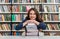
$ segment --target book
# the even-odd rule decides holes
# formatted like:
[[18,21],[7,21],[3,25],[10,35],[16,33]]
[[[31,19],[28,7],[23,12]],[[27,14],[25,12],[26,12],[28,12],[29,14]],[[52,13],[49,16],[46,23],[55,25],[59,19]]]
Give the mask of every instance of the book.
[[47,0],[41,0],[42,3],[47,3]]
[[11,15],[4,15],[5,21],[11,21]]
[[0,15],[0,21],[2,21],[2,15]]
[[2,15],[2,21],[5,21],[4,15]]
[[2,0],[2,3],[5,3],[5,0]]
[[14,14],[12,14],[12,21],[16,21],[16,15]]
[[0,23],[0,30],[2,30],[2,25]]
[[[60,20],[60,14],[58,15],[59,18],[59,22]],[[59,30],[60,28],[60,24],[58,24]],[[59,9],[59,11],[60,13],[60,7],[60,5],[58,11]]]
[[9,3],[12,3],[12,0],[9,0]]
[[22,0],[22,3],[27,3],[27,0]]
[[51,3],[51,0],[47,0],[47,3]]
[[5,0],[5,3],[9,3],[9,0]]

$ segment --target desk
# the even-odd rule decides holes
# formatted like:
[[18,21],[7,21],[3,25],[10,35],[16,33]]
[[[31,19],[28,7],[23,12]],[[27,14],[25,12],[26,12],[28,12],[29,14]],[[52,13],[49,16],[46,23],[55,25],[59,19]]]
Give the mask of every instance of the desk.
[[0,39],[60,39],[60,36],[0,36]]

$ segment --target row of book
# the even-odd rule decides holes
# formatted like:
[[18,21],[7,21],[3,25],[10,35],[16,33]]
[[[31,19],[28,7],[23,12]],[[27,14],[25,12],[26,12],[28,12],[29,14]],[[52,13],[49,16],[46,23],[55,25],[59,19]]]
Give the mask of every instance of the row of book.
[[0,3],[12,3],[12,0],[0,0]]
[[0,30],[11,30],[11,25],[9,24],[0,24]]
[[[47,20],[57,21],[60,20],[60,5],[44,5],[44,12],[48,12],[47,14],[43,14],[42,18],[43,16],[43,20],[44,18],[47,22]],[[51,12],[54,14],[49,14],[49,12]],[[59,12],[57,13],[53,13],[54,12]]]
[[60,24],[45,24],[47,25],[46,29],[49,30],[60,30]]
[[[40,12],[44,12],[42,11],[47,12],[58,12],[59,11],[59,7],[60,5],[52,5],[54,4],[50,5],[44,5],[41,4],[37,5],[12,5],[14,6],[8,5],[0,5],[0,12],[12,12],[10,11],[15,12],[26,12],[31,8],[35,8]],[[38,7],[38,8],[37,9],[37,7]]]
[[60,3],[60,0],[41,0],[42,3]]
[[11,12],[11,5],[0,5],[0,12]]
[[11,17],[12,21],[22,21],[22,15],[20,14],[12,14],[12,19]]
[[4,15],[0,14],[0,21],[11,21],[11,15],[5,15],[7,14]]
[[13,0],[12,3],[59,3],[60,1],[60,0]]
[[60,5],[55,5],[51,4],[53,5],[43,5],[44,12],[59,12],[60,8]]
[[[13,35],[11,36],[17,35],[21,35],[21,33],[19,32],[15,32],[11,30],[15,30],[15,29],[18,24],[0,24],[0,36],[9,36]],[[12,25],[12,26],[11,27],[11,25]]]
[[[49,23],[51,24],[46,24],[46,30],[60,30],[60,24],[55,24]],[[12,30],[15,30],[16,26],[18,26],[18,24],[12,24]]]
[[42,19],[45,21],[60,21],[60,19],[59,14],[43,14]]
[[[12,12],[10,11],[15,12],[26,12],[31,8],[35,8],[40,12],[59,12],[60,5],[45,5],[39,4],[41,5],[12,5],[14,6],[8,5],[0,5],[0,10],[1,14],[3,12]],[[38,8],[37,9],[37,7],[38,7]]]
[[13,15],[9,14],[3,14],[5,15],[1,14],[0,15],[0,21],[12,21],[10,22],[15,21],[21,21],[25,19],[26,15],[18,14],[11,14]]
[[0,0],[0,3],[60,3],[60,0]]
[[[39,12],[39,8],[41,12],[42,9],[40,8],[43,6],[39,5],[13,5],[12,8],[12,12],[29,12],[27,11],[31,8],[36,8]],[[38,8],[37,9],[37,7],[38,7]]]
[[[54,24],[50,23],[52,24],[46,24],[46,30],[60,30],[60,24]],[[22,32],[13,32],[13,35],[16,36],[20,36],[25,35],[25,32],[20,33]],[[60,34],[58,33],[52,33],[46,32],[45,35],[52,36],[58,36],[59,35],[60,37]],[[18,24],[14,24],[13,23],[12,28],[14,31],[17,25],[18,27]],[[25,29],[24,28],[24,30],[25,30]]]
[[[1,14],[3,12],[10,12],[11,14],[11,10],[13,12],[26,12],[31,8],[35,8],[39,11],[42,11],[41,7],[43,6],[41,5],[26,5],[28,6],[24,5],[12,5],[14,6],[8,5],[0,5],[0,10]],[[38,8],[37,9],[37,7],[38,7]]]
[[[60,24],[45,24],[47,25],[46,30],[56,30],[60,30]],[[52,32],[54,31],[50,32],[45,32],[44,35],[47,36],[60,36],[60,35],[59,31],[57,32]]]
[[40,3],[42,1],[40,0],[12,0],[12,3]]
[[[22,14],[24,15],[20,14],[13,14],[11,15],[0,15],[0,21],[23,21],[26,17],[28,15]],[[59,14],[43,14],[42,17],[43,20],[46,21],[60,21],[60,17]]]
[[[54,4],[50,5],[45,5],[39,4],[41,5],[13,5],[12,8],[12,12],[29,12],[27,11],[31,8],[35,8],[40,12],[59,12],[60,5],[52,5]],[[38,7],[38,8],[37,9],[37,7]]]
[[11,36],[11,32],[6,33],[8,32],[0,32],[0,36]]
[[[11,26],[10,24],[0,24],[0,30],[3,30],[1,31],[6,30],[9,32],[0,32],[0,36],[3,35],[3,34],[5,35],[12,34],[10,33],[12,32],[7,30],[11,30],[11,27],[13,31],[14,29],[15,31],[15,29],[18,24],[12,24],[12,27]],[[46,24],[47,26],[46,25],[46,30],[60,30],[60,24]],[[16,36],[21,35],[24,33],[20,32],[16,31],[18,32],[11,31],[13,32],[12,33],[14,36],[18,35]],[[4,34],[4,33],[5,33],[6,34]]]

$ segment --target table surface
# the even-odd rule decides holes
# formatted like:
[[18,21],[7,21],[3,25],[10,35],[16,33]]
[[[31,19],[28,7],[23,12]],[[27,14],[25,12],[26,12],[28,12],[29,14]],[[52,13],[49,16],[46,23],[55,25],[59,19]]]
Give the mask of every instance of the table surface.
[[0,39],[60,39],[60,36],[0,36]]

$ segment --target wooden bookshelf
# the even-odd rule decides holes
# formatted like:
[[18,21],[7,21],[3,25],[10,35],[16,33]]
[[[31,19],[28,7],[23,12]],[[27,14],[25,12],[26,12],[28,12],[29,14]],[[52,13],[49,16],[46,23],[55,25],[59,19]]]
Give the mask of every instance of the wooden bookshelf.
[[[7,5],[5,6],[10,5],[11,5],[11,8],[13,4],[13,6],[18,5],[20,6],[21,5],[25,6],[26,5],[27,6],[28,5],[32,6],[31,5],[37,6],[38,5],[42,5],[43,10],[44,8],[43,9],[44,5],[56,5],[60,6],[60,3],[54,3],[56,2],[52,3],[48,3],[46,2],[47,3],[40,1],[42,2],[37,3],[39,2],[35,3],[17,3],[19,2],[15,3],[11,2],[13,3],[0,3],[0,5]],[[21,11],[20,13],[20,11],[16,12],[14,11],[10,11],[12,12],[0,12],[0,14],[12,14],[10,15],[15,14],[20,14],[24,15],[27,14],[27,10],[26,12]],[[49,11],[50,12],[46,11],[48,12],[43,11],[39,11],[40,14],[58,14],[59,15],[60,13],[60,12],[56,12],[55,10],[55,12]],[[13,23],[14,24],[22,22],[22,20],[18,21],[0,21],[0,23],[4,24],[2,23],[8,23],[8,24]],[[44,21],[44,23],[49,24],[60,24],[60,23],[59,19],[58,21]],[[0,32],[8,32],[13,31],[11,32],[21,31],[19,32],[24,31],[26,30],[0,30]],[[41,30],[44,32],[60,32],[60,30]],[[12,7],[14,8],[16,7]],[[38,8],[40,8],[39,6]],[[14,0],[12,0],[12,1],[13,1]],[[35,8],[36,8],[36,7],[35,6]],[[59,7],[58,6],[58,8],[59,8]],[[15,9],[13,9],[13,10],[14,10]],[[11,24],[11,25],[12,25],[13,24]],[[59,17],[59,16],[58,16],[58,17]]]
[[[11,20],[8,19],[11,14],[10,7],[11,9],[10,5],[11,7],[11,0],[0,0],[0,36],[4,36],[7,35],[7,36],[12,34],[10,34],[11,32],[11,26],[10,23],[11,25]],[[7,15],[8,15],[8,17],[4,17]]]

